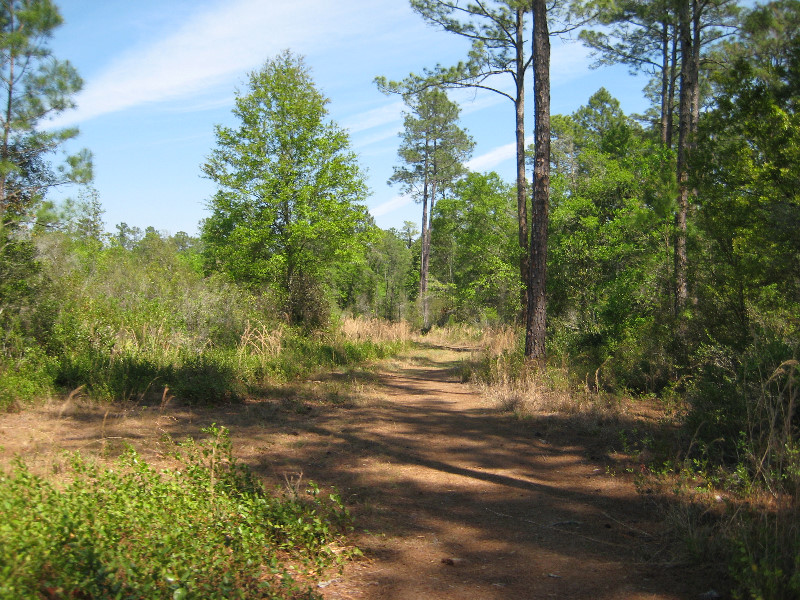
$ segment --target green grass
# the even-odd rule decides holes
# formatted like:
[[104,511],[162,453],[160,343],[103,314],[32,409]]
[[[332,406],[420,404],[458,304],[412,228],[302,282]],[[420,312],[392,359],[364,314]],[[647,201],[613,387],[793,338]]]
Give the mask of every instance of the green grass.
[[[337,332],[316,336],[308,336],[293,331],[286,334],[279,352],[261,353],[246,347],[208,347],[198,351],[187,348],[127,347],[120,349],[79,348],[60,357],[43,376],[49,374],[49,381],[43,381],[36,389],[70,391],[80,387],[88,397],[99,401],[138,400],[151,396],[157,399],[166,385],[171,395],[188,402],[200,404],[213,404],[234,400],[248,394],[257,394],[272,383],[290,381],[325,369],[358,364],[396,354],[405,347],[404,342],[390,341],[349,340]],[[20,388],[20,380],[32,386],[25,378],[26,373],[21,371],[16,378],[7,380]],[[0,401],[3,397],[5,379],[0,373]],[[35,394],[27,394],[22,402],[34,401]]]
[[213,427],[203,431],[211,435],[204,443],[189,442],[177,448],[178,467],[157,472],[132,450],[106,469],[78,455],[72,455],[69,472],[59,476],[61,483],[33,475],[21,460],[0,482],[0,599],[46,598],[143,599],[318,598],[309,585],[300,583],[321,568],[341,561],[354,552],[334,552],[349,527],[349,515],[334,494],[324,498],[312,483],[304,494],[294,489],[281,494],[268,493],[248,469],[233,459],[227,430]]

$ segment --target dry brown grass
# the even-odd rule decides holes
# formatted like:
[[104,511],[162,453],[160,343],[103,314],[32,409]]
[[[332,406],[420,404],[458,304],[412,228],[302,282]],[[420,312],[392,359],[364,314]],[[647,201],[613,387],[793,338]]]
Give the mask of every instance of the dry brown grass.
[[416,339],[416,335],[412,331],[410,324],[405,321],[390,322],[385,320],[365,317],[344,317],[341,322],[340,330],[346,339],[353,341],[394,342],[407,342]]
[[237,349],[237,354],[241,358],[243,355],[248,354],[268,358],[272,358],[280,354],[283,347],[283,343],[285,332],[284,328],[280,327],[268,326],[262,323],[252,324],[248,321],[242,334]]
[[475,384],[488,403],[502,411],[513,413],[519,418],[555,416],[566,418],[580,429],[595,430],[631,416],[632,403],[628,399],[601,391],[570,376],[567,366],[549,365],[542,367],[524,364],[514,331],[509,328],[489,333],[484,336],[485,349],[474,351],[465,366],[465,378]]
[[495,406],[504,411],[511,412],[522,418],[534,415],[555,414],[579,417],[592,422],[607,421],[625,414],[627,410],[624,403],[611,396],[586,389],[578,389],[570,386],[566,371],[561,368],[549,367],[543,370],[532,369],[514,377],[506,371],[495,372],[490,380],[476,382],[482,394]]
[[466,324],[456,324],[443,327],[435,327],[419,340],[431,344],[471,349],[477,352],[485,352],[493,356],[500,355],[505,352],[511,352],[515,349],[518,336],[518,332],[513,326],[483,327]]

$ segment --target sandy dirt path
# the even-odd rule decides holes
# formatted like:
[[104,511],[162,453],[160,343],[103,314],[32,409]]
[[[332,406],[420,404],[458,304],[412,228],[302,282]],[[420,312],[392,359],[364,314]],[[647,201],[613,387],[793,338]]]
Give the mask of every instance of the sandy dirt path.
[[313,480],[324,487],[336,487],[356,520],[356,542],[366,556],[346,566],[343,573],[331,573],[318,589],[327,600],[514,600],[555,598],[596,600],[695,599],[708,589],[700,576],[663,564],[661,528],[656,511],[636,493],[630,477],[609,471],[607,458],[594,451],[591,437],[577,435],[556,417],[520,420],[496,410],[471,386],[458,382],[457,352],[440,349],[418,350],[411,359],[380,364],[364,385],[369,401],[330,406],[299,394],[288,404],[265,400],[215,409],[140,407],[119,412],[61,404],[0,418],[0,462],[20,452],[31,462],[51,456],[53,447],[88,450],[107,449],[126,440],[147,456],[158,459],[158,439],[166,433],[176,438],[199,434],[199,429],[213,422],[229,427],[237,455],[265,478],[280,483]]
[[273,469],[301,472],[317,481],[336,484],[351,507],[362,532],[357,540],[368,560],[356,563],[322,589],[327,599],[468,599],[472,600],[561,598],[580,599],[657,599],[696,598],[706,590],[697,588],[697,579],[659,563],[659,524],[653,510],[637,494],[629,477],[609,474],[606,462],[587,458],[592,440],[576,441],[571,431],[559,431],[558,422],[515,419],[491,407],[473,388],[458,381],[456,353],[434,350],[395,370],[380,370],[377,382],[383,400],[371,406],[318,415],[297,424],[297,446],[276,452]]

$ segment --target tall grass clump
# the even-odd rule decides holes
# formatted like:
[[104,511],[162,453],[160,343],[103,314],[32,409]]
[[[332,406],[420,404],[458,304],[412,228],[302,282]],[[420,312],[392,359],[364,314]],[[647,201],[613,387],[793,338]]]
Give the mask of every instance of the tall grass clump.
[[204,430],[210,437],[202,443],[189,442],[177,448],[175,468],[156,471],[131,450],[107,469],[74,454],[68,471],[54,481],[32,474],[22,461],[18,461],[10,473],[0,474],[0,598],[191,599],[270,598],[294,599],[319,597],[297,575],[306,580],[323,567],[339,563],[353,551],[341,551],[342,536],[349,529],[349,516],[335,495],[324,497],[312,483],[306,492],[269,493],[246,467],[234,460],[227,430],[213,426]]
[[510,327],[506,327],[481,332],[479,338],[476,334],[472,339],[477,345],[462,366],[462,378],[476,384],[484,397],[500,410],[513,413],[522,418],[538,414],[557,414],[578,417],[588,424],[606,420],[617,414],[619,408],[613,396],[603,393],[586,382],[575,379],[567,365],[552,363],[537,365],[526,363],[523,354],[524,339]]
[[435,326],[423,336],[419,338],[421,342],[437,345],[452,346],[471,350],[494,356],[518,350],[518,331],[512,326],[508,325],[489,327],[483,327],[466,323],[452,323],[444,326]]
[[362,317],[345,317],[341,319],[339,330],[345,339],[356,342],[368,341],[373,343],[392,344],[400,346],[404,345],[416,338],[408,321],[388,321],[381,319]]
[[747,405],[747,429],[739,438],[739,462],[733,467],[738,485],[748,492],[747,502],[730,519],[731,570],[738,597],[784,600],[800,597],[800,437],[798,433],[797,405],[800,400],[800,363],[794,359],[783,361],[760,385],[760,391]]

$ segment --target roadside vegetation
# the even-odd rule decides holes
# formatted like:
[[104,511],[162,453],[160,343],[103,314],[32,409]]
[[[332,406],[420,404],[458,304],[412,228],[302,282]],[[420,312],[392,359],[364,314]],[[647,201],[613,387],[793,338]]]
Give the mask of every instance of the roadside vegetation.
[[[602,383],[602,365],[593,373],[568,367],[555,361],[540,369],[529,370],[519,356],[520,338],[514,346],[498,353],[478,351],[462,364],[463,377],[475,383],[495,406],[524,420],[550,414],[579,435],[590,435],[593,447],[608,458],[608,472],[631,475],[643,496],[660,507],[671,535],[658,561],[668,566],[703,565],[734,598],[795,598],[800,592],[800,450],[798,443],[796,409],[800,384],[800,366],[796,359],[785,360],[770,372],[755,370],[730,383],[724,400],[729,412],[732,403],[741,407],[739,413],[724,412],[719,388],[712,387],[715,400],[705,405],[695,385],[712,385],[699,376],[688,389],[663,389],[656,393],[644,394]],[[733,427],[721,433],[719,420]]]
[[200,443],[189,440],[173,447],[173,468],[157,470],[147,464],[132,448],[111,465],[102,465],[83,455],[70,455],[65,470],[47,479],[32,473],[21,459],[0,480],[4,516],[0,529],[0,598],[136,598],[209,599],[254,598],[310,599],[318,596],[307,578],[323,568],[340,563],[355,551],[340,544],[349,526],[349,515],[336,495],[323,496],[315,486],[269,492],[247,468],[235,460],[227,430],[213,426],[204,431],[209,437]]
[[36,294],[16,307],[17,315],[8,315],[2,341],[5,352],[4,368],[0,372],[0,409],[17,410],[45,396],[79,390],[81,395],[99,401],[133,400],[156,403],[169,394],[187,402],[208,403],[234,401],[257,393],[264,385],[291,380],[328,367],[358,363],[386,356],[401,349],[408,338],[401,326],[382,325],[369,320],[338,317],[325,328],[312,331],[290,324],[269,297],[233,284],[221,275],[205,276],[200,268],[196,242],[185,236],[164,236],[151,229],[138,239],[120,236],[106,241],[35,228],[28,243],[40,259],[30,265]]

